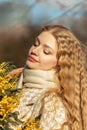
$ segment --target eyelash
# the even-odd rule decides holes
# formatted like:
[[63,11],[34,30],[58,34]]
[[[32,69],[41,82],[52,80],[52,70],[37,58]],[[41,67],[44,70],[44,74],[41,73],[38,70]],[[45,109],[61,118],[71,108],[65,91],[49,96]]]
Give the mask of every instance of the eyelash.
[[52,53],[48,50],[44,50],[44,54],[48,55]]
[[[43,50],[44,54],[48,55],[52,53],[48,50]],[[38,41],[34,41],[36,42],[32,45],[36,46],[40,46],[39,45]]]

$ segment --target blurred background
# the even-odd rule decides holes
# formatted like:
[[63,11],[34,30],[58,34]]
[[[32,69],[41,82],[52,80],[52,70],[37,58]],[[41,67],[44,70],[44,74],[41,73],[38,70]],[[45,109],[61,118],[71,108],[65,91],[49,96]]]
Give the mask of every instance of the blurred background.
[[[83,44],[87,46],[87,0],[13,0],[0,0],[0,62],[6,61],[10,61],[18,67],[24,66],[27,56],[29,48],[34,41],[34,38],[38,35],[41,28],[42,26],[50,24],[50,25],[55,24],[62,24],[67,27],[71,29],[77,37]],[[87,47],[84,48],[85,54],[87,50]]]

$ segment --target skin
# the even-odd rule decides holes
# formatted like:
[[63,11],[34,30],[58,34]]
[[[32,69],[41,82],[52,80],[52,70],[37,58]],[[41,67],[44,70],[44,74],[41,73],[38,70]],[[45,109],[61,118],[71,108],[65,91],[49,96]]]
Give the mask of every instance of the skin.
[[26,63],[27,66],[31,69],[35,69],[46,70],[50,70],[55,68],[57,64],[57,55],[58,47],[56,41],[56,40],[53,35],[49,32],[47,31],[43,31],[45,32],[39,33],[41,34],[37,37],[35,42],[31,47],[29,51],[28,57]]
[[7,76],[11,76],[16,75],[22,72],[23,68],[22,66],[21,68],[15,69],[10,72],[9,72]]

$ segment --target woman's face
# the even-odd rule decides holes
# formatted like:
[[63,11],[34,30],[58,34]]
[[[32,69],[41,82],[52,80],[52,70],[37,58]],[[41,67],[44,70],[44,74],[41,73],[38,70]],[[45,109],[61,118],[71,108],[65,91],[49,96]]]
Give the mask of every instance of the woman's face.
[[31,47],[29,51],[28,58],[26,62],[26,64],[29,68],[34,69],[47,70],[54,69],[56,67],[57,63],[57,53],[58,49],[57,45],[56,40],[53,35],[49,32],[47,31],[43,31],[45,32],[39,33],[41,34],[37,37],[35,42]]

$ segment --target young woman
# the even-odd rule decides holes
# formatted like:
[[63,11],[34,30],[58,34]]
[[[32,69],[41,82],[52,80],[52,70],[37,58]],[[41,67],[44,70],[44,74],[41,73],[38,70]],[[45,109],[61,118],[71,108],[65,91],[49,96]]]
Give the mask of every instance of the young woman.
[[56,25],[48,26],[44,27],[42,31],[36,39],[35,43],[32,46],[29,51],[28,56],[26,63],[26,67],[23,70],[17,86],[17,88],[21,88],[23,91],[18,108],[16,110],[19,114],[18,116],[21,121],[26,122],[27,119],[31,117],[38,118],[40,119],[40,126],[42,130],[87,130],[87,82],[86,75],[85,62],[85,58],[81,48],[81,44],[80,43],[74,35],[66,28],[62,26]]

